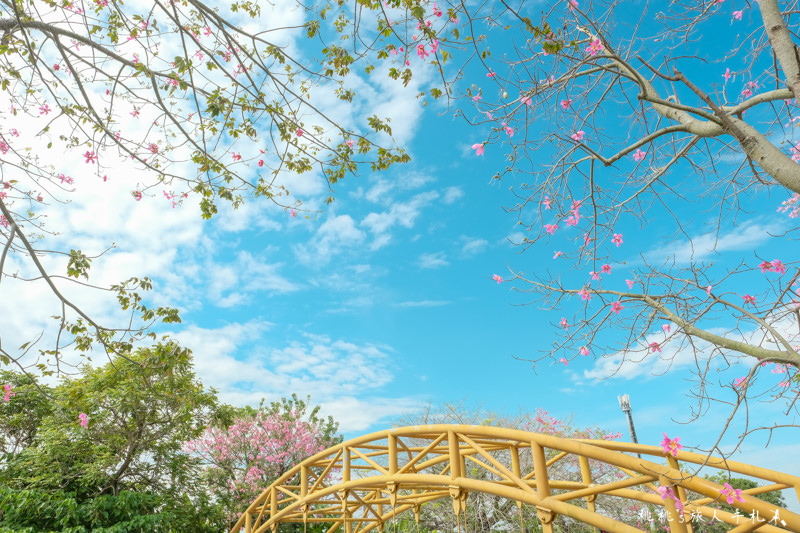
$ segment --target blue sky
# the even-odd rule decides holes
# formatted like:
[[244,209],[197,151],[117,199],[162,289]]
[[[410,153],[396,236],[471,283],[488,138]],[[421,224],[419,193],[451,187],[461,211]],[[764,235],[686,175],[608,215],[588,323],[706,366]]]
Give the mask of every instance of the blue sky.
[[[296,217],[264,200],[251,200],[235,212],[227,208],[209,222],[202,222],[192,197],[176,209],[156,191],[137,203],[130,198],[132,178],[120,164],[107,182],[83,173],[79,156],[71,164],[77,177],[70,205],[50,204],[49,224],[61,234],[49,238],[56,246],[100,252],[115,242],[117,247],[94,261],[93,281],[111,284],[132,275],[150,275],[155,281],[153,303],[180,307],[183,324],[162,329],[193,350],[199,376],[227,402],[243,406],[294,394],[308,396],[339,421],[346,438],[385,428],[403,414],[446,402],[509,413],[542,408],[557,417],[627,435],[627,422],[617,403],[617,395],[629,393],[640,443],[659,444],[663,431],[690,447],[711,447],[721,429],[727,411],[712,405],[699,421],[683,426],[695,404],[690,396],[692,360],[678,356],[672,366],[657,358],[617,369],[609,352],[559,363],[557,359],[530,364],[556,342],[563,310],[547,310],[515,282],[495,283],[493,275],[512,278],[511,270],[533,276],[559,272],[565,280],[583,279],[589,268],[573,269],[551,256],[564,245],[555,238],[521,253],[516,217],[503,208],[513,206],[513,178],[490,179],[504,164],[502,147],[490,144],[482,158],[469,148],[482,134],[442,114],[442,105],[417,99],[416,92],[432,79],[432,72],[420,66],[409,89],[379,77],[363,82],[363,97],[352,107],[326,100],[332,114],[350,122],[377,109],[393,117],[394,139],[409,150],[413,162],[376,174],[365,168],[335,185],[335,202],[327,207],[322,201],[330,192],[319,174],[283,178],[304,207]],[[690,197],[672,206],[687,222],[685,230],[694,240],[694,258],[705,257],[724,270],[743,261],[754,268],[761,260],[756,253],[789,262],[799,259],[792,238],[770,239],[790,219],[774,214],[785,196],[752,196],[747,203],[748,213],[723,228],[718,252],[706,253],[708,225],[715,219]],[[675,237],[663,210],[654,209],[644,222],[622,221],[624,245],[614,252],[614,272],[609,278],[621,284],[645,255],[651,262],[687,260],[689,244]],[[777,431],[765,453],[766,435],[749,438],[737,459],[800,474],[796,450],[797,428]],[[3,288],[33,307],[28,315],[10,315],[11,339],[33,336],[47,325],[46,291],[41,285],[8,283]],[[795,414],[783,415],[780,402],[752,403],[751,423],[797,422]],[[112,300],[71,286],[69,294],[101,316],[119,318]],[[743,365],[714,373],[713,393],[724,400],[734,398],[728,384],[746,372]],[[609,328],[601,333],[610,344],[625,337],[626,331]],[[723,445],[735,444],[735,433],[724,438]],[[9,303],[0,303],[4,315],[10,313]]]

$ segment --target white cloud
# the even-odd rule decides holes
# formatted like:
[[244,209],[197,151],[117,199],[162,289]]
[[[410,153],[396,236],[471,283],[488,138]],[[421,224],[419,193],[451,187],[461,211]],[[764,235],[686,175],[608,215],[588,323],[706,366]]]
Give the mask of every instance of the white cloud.
[[407,228],[411,228],[424,208],[438,198],[439,194],[435,191],[429,191],[415,195],[410,201],[403,203],[394,203],[389,210],[379,213],[373,212],[366,216],[359,225],[366,227],[373,235],[373,241],[370,246],[371,250],[376,250],[386,245],[391,239],[390,230],[397,225]]
[[450,265],[446,258],[445,252],[439,252],[421,254],[418,260],[419,267],[423,269],[432,269],[444,267]]
[[256,405],[263,397],[269,402],[295,393],[302,398],[310,394],[313,404],[320,405],[323,413],[332,415],[340,424],[340,431],[347,432],[362,430],[388,417],[395,417],[406,411],[419,408],[419,401],[410,397],[384,397],[381,392],[394,380],[390,348],[371,344],[358,344],[316,335],[306,335],[304,341],[294,341],[283,347],[263,348],[269,344],[268,333],[274,325],[266,322],[253,321],[243,324],[231,324],[214,330],[191,326],[172,336],[193,350],[196,370],[203,382],[216,388],[222,401],[236,405]]
[[689,243],[670,246],[660,246],[649,251],[644,254],[645,260],[650,263],[661,263],[665,260],[674,261],[678,264],[701,260],[717,254],[732,251],[751,251],[770,238],[770,234],[775,234],[783,230],[779,224],[764,224],[754,221],[749,221],[724,233],[712,232],[692,237]]
[[406,301],[395,304],[395,307],[404,308],[436,307],[448,305],[452,302],[441,300],[422,300],[420,301]]
[[464,236],[462,239],[465,242],[462,246],[461,250],[464,255],[471,256],[475,255],[483,251],[488,245],[488,241],[484,239],[472,239]]
[[236,254],[236,260],[229,264],[209,264],[205,270],[210,273],[208,286],[210,299],[219,307],[232,307],[247,301],[253,294],[265,292],[271,294],[293,292],[299,290],[299,286],[280,275],[277,271],[283,266],[281,262],[272,264],[257,259],[247,251],[241,251]]
[[449,205],[455,202],[464,196],[463,190],[459,187],[452,186],[445,189],[443,199],[443,204]]
[[365,240],[365,233],[357,228],[355,221],[348,215],[339,215],[330,217],[320,225],[312,239],[306,244],[298,244],[293,247],[294,252],[298,259],[305,264],[322,266],[330,262],[333,256],[346,252],[359,245]]

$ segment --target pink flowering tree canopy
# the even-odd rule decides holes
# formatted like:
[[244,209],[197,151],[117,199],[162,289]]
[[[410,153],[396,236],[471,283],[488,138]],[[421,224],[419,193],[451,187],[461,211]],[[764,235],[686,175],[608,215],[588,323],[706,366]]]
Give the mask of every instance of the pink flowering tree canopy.
[[[553,310],[553,342],[529,358],[534,363],[585,361],[605,370],[606,376],[634,366],[683,368],[693,372],[699,414],[708,400],[724,398],[732,418],[750,395],[794,404],[800,359],[798,258],[792,254],[800,209],[800,150],[795,133],[800,114],[800,62],[795,52],[798,39],[789,30],[790,7],[766,0],[733,12],[729,2],[647,4],[639,10],[611,2],[556,2],[545,8],[531,4],[394,1],[360,3],[378,18],[378,35],[361,50],[391,64],[390,76],[406,84],[417,70],[433,69],[439,76],[421,96],[430,102],[438,100],[472,128],[462,144],[471,157],[498,158],[494,182],[510,189],[508,211],[517,218],[517,231],[510,238],[529,254],[529,268],[524,258],[502,279],[538,307]],[[740,380],[712,384],[709,373],[742,363]],[[341,7],[343,41],[352,38],[351,5]],[[714,254],[742,253],[724,270],[712,261]],[[773,422],[745,425],[739,436],[773,426]]]
[[230,519],[235,521],[252,501],[275,480],[303,460],[341,441],[341,437],[337,434],[338,424],[329,417],[325,419],[318,416],[319,407],[309,410],[309,403],[294,397],[266,405],[262,404],[258,409],[246,408],[237,410],[230,424],[222,427],[212,425],[198,438],[185,443],[184,450],[205,465],[204,477],[214,498],[224,505]]

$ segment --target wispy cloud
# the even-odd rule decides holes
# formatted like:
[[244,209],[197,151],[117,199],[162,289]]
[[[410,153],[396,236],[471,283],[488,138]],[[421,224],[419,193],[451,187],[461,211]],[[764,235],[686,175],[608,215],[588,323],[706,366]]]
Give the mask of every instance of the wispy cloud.
[[306,244],[298,244],[293,247],[294,252],[299,261],[305,264],[321,266],[328,264],[333,256],[346,252],[363,243],[366,237],[365,233],[359,229],[351,216],[347,215],[331,216],[321,224],[310,241]]
[[214,329],[191,326],[172,336],[187,345],[192,346],[198,375],[202,381],[217,388],[221,400],[235,405],[256,404],[263,398],[269,401],[296,394],[302,397],[310,395],[313,403],[320,405],[323,412],[334,416],[343,432],[358,431],[419,406],[420,402],[416,398],[383,396],[383,392],[394,379],[390,347],[371,344],[358,344],[322,335],[305,334],[302,341],[293,341],[282,347],[264,349],[275,342],[266,342],[274,323],[252,321],[247,323],[236,323]]
[[770,235],[782,231],[780,225],[775,223],[765,224],[758,221],[749,221],[737,227],[733,227],[730,231],[718,233],[714,232],[693,236],[689,242],[668,246],[660,246],[645,252],[644,257],[648,263],[660,263],[666,260],[673,261],[679,264],[702,260],[715,255],[733,251],[752,251],[772,237]]
[[419,267],[423,269],[434,269],[444,267],[450,264],[447,260],[444,252],[440,251],[433,253],[425,253],[420,255],[418,262]]
[[460,187],[453,186],[445,189],[442,200],[444,204],[449,205],[464,197],[465,193]]
[[408,301],[402,302],[395,304],[395,307],[404,308],[436,307],[448,305],[452,302],[441,300],[422,300],[420,301]]
[[488,241],[484,239],[474,238],[470,238],[462,235],[461,239],[463,243],[461,250],[462,253],[467,256],[472,256],[476,255],[484,250],[488,245]]
[[362,221],[360,225],[368,229],[373,234],[373,240],[370,245],[371,250],[376,250],[388,244],[392,238],[391,231],[396,225],[411,229],[422,211],[426,207],[439,197],[439,193],[434,190],[414,195],[408,202],[393,204],[388,211],[369,213]]

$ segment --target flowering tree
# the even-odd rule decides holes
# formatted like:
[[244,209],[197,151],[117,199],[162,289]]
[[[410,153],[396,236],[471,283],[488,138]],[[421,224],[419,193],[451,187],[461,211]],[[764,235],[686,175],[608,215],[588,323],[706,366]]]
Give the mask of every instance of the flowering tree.
[[235,521],[246,507],[272,482],[301,461],[341,441],[341,437],[336,434],[338,426],[330,417],[326,420],[318,417],[318,407],[307,413],[308,403],[294,396],[255,410],[244,408],[227,427],[209,426],[199,438],[187,442],[184,447],[189,454],[201,460],[206,466],[205,477],[213,494],[224,506],[230,519]]
[[[334,45],[309,58],[292,45],[299,34],[313,39],[319,27],[303,19],[304,7],[293,1],[264,14],[258,2],[235,2],[221,10],[196,0],[181,2],[149,2],[138,7],[111,0],[58,1],[0,2],[0,277],[2,283],[43,280],[56,302],[57,329],[12,351],[8,343],[0,347],[0,362],[30,369],[40,354],[40,371],[59,370],[65,348],[85,351],[97,342],[110,354],[124,352],[157,321],[177,322],[177,310],[167,307],[151,308],[144,305],[141,292],[152,288],[150,280],[134,278],[110,287],[93,287],[112,291],[132,319],[121,326],[100,323],[68,296],[66,280],[87,290],[90,264],[110,242],[91,252],[52,250],[45,239],[61,229],[44,225],[51,205],[68,203],[77,181],[129,180],[131,201],[167,201],[174,207],[189,199],[207,219],[217,213],[220,200],[237,206],[248,197],[268,198],[294,215],[301,202],[289,196],[287,175],[311,172],[320,173],[331,186],[364,163],[379,171],[408,157],[391,142],[391,128],[377,115],[341,125],[328,116],[329,109],[311,101],[313,95],[334,93],[340,101],[351,102],[355,96],[341,86],[350,69],[349,53]],[[52,266],[62,256],[66,258],[66,275]],[[78,166],[80,175],[67,171]]]
[[[721,397],[709,374],[742,361],[749,367],[723,385],[730,393],[731,418],[749,398],[781,400],[793,410],[798,364],[798,268],[790,243],[800,209],[800,145],[796,144],[800,66],[795,50],[797,39],[787,28],[793,7],[766,0],[736,10],[729,1],[646,4],[635,9],[613,2],[557,1],[543,11],[529,2],[438,3],[397,0],[363,5],[378,16],[377,57],[394,63],[389,75],[406,82],[417,69],[434,68],[441,78],[421,97],[445,100],[449,110],[473,127],[469,141],[475,158],[505,152],[503,169],[492,176],[496,183],[510,184],[519,231],[511,240],[537,256],[531,274],[514,269],[507,281],[539,306],[553,310],[552,326],[559,339],[532,359],[533,363],[607,357],[606,375],[638,365],[690,367],[696,375],[697,416],[706,409],[708,400]],[[757,240],[759,245],[724,269],[707,259],[713,254],[729,253]],[[784,425],[784,421],[740,425],[739,436]],[[654,243],[653,235],[666,235],[654,248],[629,249],[635,235],[638,242]],[[769,219],[748,217],[753,205],[768,207]],[[351,30],[344,7],[343,35]]]

